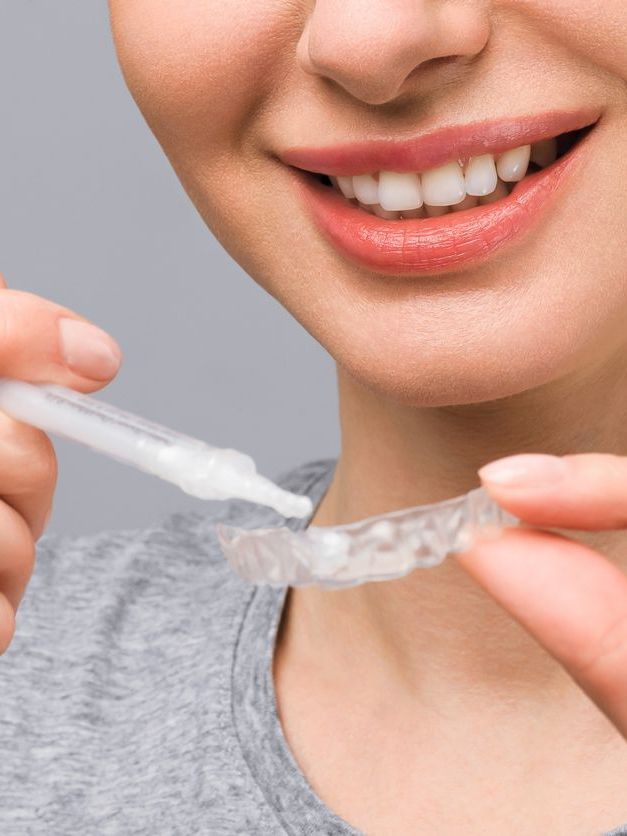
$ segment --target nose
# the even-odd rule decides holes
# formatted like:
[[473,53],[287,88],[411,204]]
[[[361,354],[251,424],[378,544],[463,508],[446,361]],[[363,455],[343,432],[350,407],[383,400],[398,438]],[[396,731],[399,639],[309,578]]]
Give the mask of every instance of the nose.
[[487,0],[316,0],[298,43],[297,56],[299,64],[304,71],[333,81],[355,98],[372,105],[384,104],[397,98],[403,91],[410,76],[415,77],[427,62],[440,58],[455,59],[461,64],[479,53],[488,41],[490,26]]

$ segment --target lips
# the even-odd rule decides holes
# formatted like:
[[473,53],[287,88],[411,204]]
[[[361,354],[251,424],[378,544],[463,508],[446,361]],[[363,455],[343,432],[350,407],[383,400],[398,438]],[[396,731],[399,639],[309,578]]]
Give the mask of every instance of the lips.
[[317,149],[290,149],[280,155],[282,160],[293,167],[298,190],[307,210],[322,235],[350,260],[379,272],[398,274],[436,274],[480,263],[539,223],[562,186],[584,156],[591,131],[587,132],[566,154],[551,165],[517,183],[509,195],[493,203],[440,217],[389,221],[370,215],[347,201],[335,191],[322,185],[310,172],[336,176],[352,176],[379,170],[405,172],[422,171],[457,159],[466,160],[485,153],[497,154],[526,143],[530,144],[593,125],[599,119],[599,112],[588,110],[553,112],[506,123],[492,122],[445,128],[429,135],[403,142],[376,140],[372,142]]
[[281,152],[280,157],[285,164],[308,171],[331,175],[357,175],[382,170],[401,172],[423,171],[457,159],[465,159],[485,153],[495,154],[509,149],[536,142],[583,128],[596,122],[600,115],[599,110],[587,108],[574,111],[555,111],[531,117],[527,116],[508,121],[491,121],[446,127],[427,135],[407,140],[374,140],[367,142],[335,145],[324,148],[291,148]]

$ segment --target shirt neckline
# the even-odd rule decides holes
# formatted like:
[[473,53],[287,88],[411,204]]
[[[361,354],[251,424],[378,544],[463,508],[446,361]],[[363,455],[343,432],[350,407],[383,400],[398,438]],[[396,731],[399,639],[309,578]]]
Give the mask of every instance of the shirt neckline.
[[[285,831],[296,836],[319,836],[326,833],[335,836],[365,836],[328,808],[311,787],[289,747],[278,715],[273,673],[273,661],[277,632],[285,603],[288,587],[253,587],[247,602],[233,656],[231,683],[231,704],[234,727],[244,759],[252,776]],[[319,504],[332,478],[335,462],[331,462],[315,474],[302,492],[310,496],[315,507]],[[297,530],[305,528],[311,518],[303,520],[290,520],[290,528]]]
[[[232,658],[231,679],[231,711],[233,724],[243,757],[253,778],[285,832],[294,836],[366,836],[328,808],[312,788],[290,750],[279,719],[273,673],[273,663],[276,637],[286,598],[288,587],[253,586],[247,599]],[[317,508],[331,481],[335,466],[335,460],[326,460],[316,469],[300,492],[307,494]],[[303,530],[314,515],[315,511],[305,520],[291,519],[287,525],[294,530]],[[610,831],[604,831],[603,836],[627,836],[627,823]]]

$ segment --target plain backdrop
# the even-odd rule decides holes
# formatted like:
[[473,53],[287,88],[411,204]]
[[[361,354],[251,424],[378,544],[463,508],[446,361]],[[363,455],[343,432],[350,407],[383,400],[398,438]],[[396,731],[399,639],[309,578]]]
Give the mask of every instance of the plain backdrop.
[[[0,267],[10,287],[36,293],[67,306],[109,331],[120,342],[126,358],[117,379],[97,397],[217,445],[234,447],[253,455],[261,472],[271,477],[306,460],[338,455],[335,367],[326,352],[223,251],[194,210],[124,86],[111,43],[105,0],[0,0]],[[50,531],[79,534],[110,528],[146,527],[171,512],[204,506],[174,487],[68,441],[55,441],[61,471]]]

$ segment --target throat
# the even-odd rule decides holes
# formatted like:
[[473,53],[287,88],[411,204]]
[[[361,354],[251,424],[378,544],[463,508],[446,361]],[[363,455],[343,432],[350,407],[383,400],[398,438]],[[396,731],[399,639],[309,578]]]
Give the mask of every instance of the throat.
[[[473,624],[465,625],[466,649],[460,641],[456,655],[442,655],[436,641],[446,634],[450,622],[440,619],[437,632],[430,632],[432,612],[413,610],[414,633],[409,635],[405,609],[412,595],[394,582],[367,586],[389,589],[396,607],[397,637],[405,636],[407,644],[400,649],[391,634],[381,642],[383,623],[394,611],[382,613],[380,596],[367,602],[367,610],[345,594],[351,591],[321,592],[314,589],[290,589],[274,663],[275,690],[281,724],[291,752],[314,791],[333,812],[363,832],[413,834],[417,823],[439,832],[464,832],[467,823],[494,822],[494,834],[506,832],[524,804],[535,813],[524,836],[545,832],[572,832],[589,812],[589,803],[577,808],[577,802],[589,792],[591,780],[613,818],[587,820],[591,833],[627,821],[627,813],[620,788],[627,779],[627,754],[620,734],[565,674],[525,681],[517,659],[483,653],[474,657],[480,636],[473,636]],[[459,804],[451,806],[450,799],[459,797],[459,786],[465,787]],[[562,791],[546,796],[547,784]],[[425,605],[430,599],[427,592],[415,605]],[[486,792],[486,787],[498,788],[498,793]],[[411,676],[405,666],[412,660]]]

